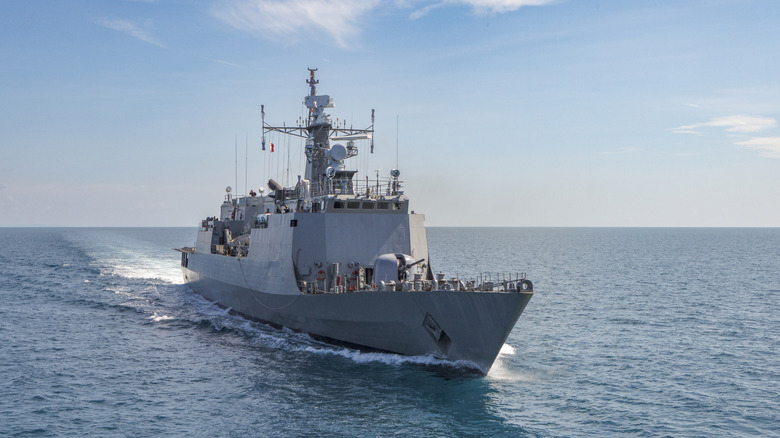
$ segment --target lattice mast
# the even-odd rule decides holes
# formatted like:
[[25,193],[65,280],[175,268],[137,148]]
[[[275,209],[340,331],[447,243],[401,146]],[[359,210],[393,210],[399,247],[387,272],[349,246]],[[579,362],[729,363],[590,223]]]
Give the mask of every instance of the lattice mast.
[[325,113],[325,109],[336,107],[330,95],[317,95],[316,87],[319,82],[315,77],[316,68],[307,68],[311,75],[306,81],[310,89],[310,94],[305,97],[304,104],[309,110],[305,126],[273,126],[265,122],[265,116],[264,105],[261,105],[262,129],[262,146],[265,151],[265,134],[271,132],[278,132],[299,137],[306,139],[305,150],[307,161],[305,176],[316,188],[327,176],[326,172],[329,165],[328,153],[331,140],[345,140],[349,143],[346,148],[348,153],[347,158],[358,155],[358,149],[354,144],[354,140],[370,139],[370,152],[373,154],[374,110],[371,111],[371,125],[365,129],[359,129],[343,126],[333,126],[330,116]]

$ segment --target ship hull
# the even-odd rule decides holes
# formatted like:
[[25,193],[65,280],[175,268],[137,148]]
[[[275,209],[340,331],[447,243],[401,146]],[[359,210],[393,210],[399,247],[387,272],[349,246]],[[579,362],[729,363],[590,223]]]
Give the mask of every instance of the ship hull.
[[[463,361],[463,365],[473,368],[484,374],[488,372],[510,332],[533,294],[529,292],[408,291],[404,292],[363,291],[337,294],[303,294],[296,290],[263,291],[248,284],[208,275],[212,269],[198,269],[208,259],[232,260],[221,256],[191,254],[188,267],[183,267],[185,281],[192,290],[208,299],[250,318],[304,332],[323,340],[407,355],[430,355],[452,361]],[[222,267],[219,272],[231,271]]]

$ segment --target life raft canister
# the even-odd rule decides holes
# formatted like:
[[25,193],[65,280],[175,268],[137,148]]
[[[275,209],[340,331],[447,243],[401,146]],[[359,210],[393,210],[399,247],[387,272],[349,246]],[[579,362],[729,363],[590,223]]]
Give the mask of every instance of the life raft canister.
[[353,270],[351,274],[351,275],[345,277],[348,290],[353,291],[359,290],[358,289],[358,272],[357,270]]

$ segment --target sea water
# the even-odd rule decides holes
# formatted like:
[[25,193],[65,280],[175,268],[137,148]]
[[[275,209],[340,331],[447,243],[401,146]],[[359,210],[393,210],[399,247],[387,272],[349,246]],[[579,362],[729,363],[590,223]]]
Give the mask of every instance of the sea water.
[[481,378],[432,358],[360,352],[320,343],[303,334],[277,329],[236,316],[198,296],[182,283],[177,248],[194,243],[194,228],[83,229],[0,229],[0,436],[563,436],[780,436],[780,229],[649,229],[429,228],[430,261],[435,271],[468,277],[526,273],[535,285],[535,294],[507,341],[489,375]]

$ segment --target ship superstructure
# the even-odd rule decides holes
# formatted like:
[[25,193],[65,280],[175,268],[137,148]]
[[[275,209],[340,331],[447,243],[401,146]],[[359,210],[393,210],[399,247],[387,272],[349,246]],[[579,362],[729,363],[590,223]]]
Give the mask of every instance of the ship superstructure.
[[305,138],[306,172],[293,187],[285,187],[270,179],[267,192],[234,197],[229,187],[218,216],[202,220],[194,247],[181,248],[184,280],[194,291],[234,311],[260,321],[308,333],[316,338],[355,347],[412,355],[427,355],[456,361],[486,374],[533,293],[532,283],[522,275],[507,276],[495,281],[468,280],[435,272],[429,262],[424,216],[409,211],[409,200],[403,190],[399,171],[394,168],[386,178],[357,179],[357,171],[347,169],[346,161],[358,154],[357,141],[368,141],[373,152],[373,117],[370,128],[358,129],[334,126],[325,110],[334,106],[331,96],[317,94],[315,69],[310,69],[309,92],[304,102],[308,112],[306,123],[299,126],[273,126],[265,122],[265,110],[262,106],[263,149],[267,132],[277,132]]

